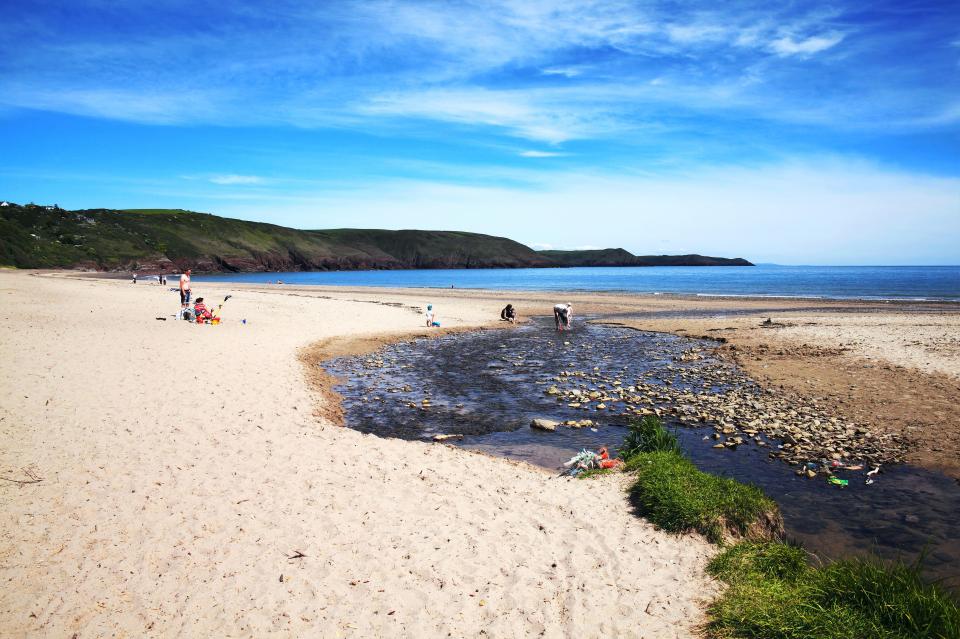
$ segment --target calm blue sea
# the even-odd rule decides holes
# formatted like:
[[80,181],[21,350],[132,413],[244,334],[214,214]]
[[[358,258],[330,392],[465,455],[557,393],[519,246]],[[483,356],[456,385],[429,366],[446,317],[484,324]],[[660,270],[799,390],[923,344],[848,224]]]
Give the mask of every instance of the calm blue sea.
[[196,276],[194,281],[222,281],[260,283],[282,281],[287,284],[349,286],[505,289],[514,290],[617,291],[643,293],[670,293],[702,295],[771,296],[827,298],[960,300],[960,266],[785,266],[763,265],[752,267],[598,267],[519,269],[480,269],[249,273]]

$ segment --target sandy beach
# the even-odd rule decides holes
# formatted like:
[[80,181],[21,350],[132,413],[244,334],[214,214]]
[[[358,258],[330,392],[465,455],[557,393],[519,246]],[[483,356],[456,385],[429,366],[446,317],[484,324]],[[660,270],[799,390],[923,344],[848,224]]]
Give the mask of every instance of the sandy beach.
[[[717,586],[701,572],[713,550],[701,538],[666,535],[631,514],[620,483],[559,479],[545,471],[448,447],[363,436],[325,421],[298,358],[298,350],[320,339],[419,329],[420,318],[409,308],[372,303],[369,295],[243,290],[197,284],[198,292],[213,302],[233,291],[219,328],[153,319],[176,311],[176,295],[154,286],[117,281],[34,276],[16,271],[0,273],[3,306],[0,459],[3,531],[0,543],[0,636],[215,636],[455,636],[691,636]],[[443,300],[445,325],[481,325],[500,309],[495,302]],[[379,301],[408,303],[409,298],[383,298]]]
[[[503,328],[498,311],[509,300],[525,315],[549,313],[554,294],[195,284],[198,294],[215,303],[232,294],[219,327],[189,325],[169,318],[178,307],[176,295],[154,284],[0,271],[2,380],[0,384],[0,513],[3,523],[0,541],[0,636],[263,636],[472,636],[695,637],[706,605],[721,587],[702,572],[715,549],[698,536],[669,536],[631,513],[621,480],[583,481],[562,479],[543,469],[436,444],[382,439],[337,426],[327,381],[303,359],[360,351],[400,336],[422,335],[421,308],[433,301],[445,329]],[[597,313],[638,328],[725,339],[720,349],[760,380],[833,402],[839,411],[883,410],[877,425],[910,433],[918,442],[910,461],[957,473],[960,427],[950,408],[960,399],[959,314],[949,305],[896,306],[862,303],[714,299],[566,294],[579,316]],[[759,326],[769,313],[777,326]]]

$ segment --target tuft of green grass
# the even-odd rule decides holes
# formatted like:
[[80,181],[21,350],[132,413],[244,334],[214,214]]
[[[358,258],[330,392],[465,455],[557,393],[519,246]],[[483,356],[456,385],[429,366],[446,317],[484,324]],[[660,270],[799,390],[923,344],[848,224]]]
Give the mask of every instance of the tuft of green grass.
[[713,559],[707,570],[731,585],[710,608],[709,633],[716,638],[814,639],[955,639],[960,637],[960,607],[950,594],[938,586],[925,583],[919,573],[919,565],[889,564],[874,558],[856,558],[843,560],[818,568],[807,566],[801,549],[775,542],[743,542],[726,550]]
[[806,551],[794,544],[763,541],[744,541],[729,548],[715,557],[708,566],[708,574],[732,583],[744,575],[755,575],[759,577],[770,578],[793,582],[808,570]]
[[722,543],[727,535],[765,538],[779,537],[782,532],[782,522],[777,505],[757,487],[743,484],[728,478],[718,477],[698,470],[691,461],[672,451],[659,451],[648,453],[637,453],[626,462],[625,471],[636,473],[636,480],[630,490],[631,501],[639,513],[663,529],[674,532],[697,530],[714,543]]
[[618,450],[620,457],[626,461],[639,454],[663,451],[681,454],[681,448],[676,435],[666,430],[659,419],[653,416],[647,416],[639,420],[632,420],[627,434]]
[[585,479],[614,473],[614,469],[592,468],[591,469],[587,469],[576,475],[577,479]]

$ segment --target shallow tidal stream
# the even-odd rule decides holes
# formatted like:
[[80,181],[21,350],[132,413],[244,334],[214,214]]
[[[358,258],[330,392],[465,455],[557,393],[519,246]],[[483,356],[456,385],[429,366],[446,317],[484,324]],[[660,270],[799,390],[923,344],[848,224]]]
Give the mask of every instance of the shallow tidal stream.
[[[609,401],[603,410],[596,410],[596,402],[576,409],[544,392],[558,383],[604,394],[639,380],[678,392],[721,393],[732,385],[752,385],[730,365],[711,356],[710,345],[704,341],[579,321],[572,331],[556,334],[551,319],[539,318],[515,330],[494,330],[398,343],[369,355],[331,360],[324,367],[345,381],[335,389],[343,395],[346,426],[381,436],[428,440],[443,434],[464,435],[448,442],[556,470],[582,448],[610,447],[612,453],[624,438],[628,416],[623,402]],[[700,469],[758,485],[780,505],[788,534],[824,560],[869,549],[884,557],[912,560],[925,551],[925,573],[960,589],[960,484],[944,475],[907,465],[885,466],[870,485],[865,484],[865,472],[837,471],[837,476],[850,480],[846,488],[829,484],[824,476],[797,476],[793,467],[768,455],[779,446],[777,441],[760,436],[734,448],[716,448],[713,425],[689,426],[674,422],[666,411],[663,422],[674,427],[686,453]],[[594,425],[578,428],[559,426],[554,433],[530,429],[530,420],[539,417],[558,421],[590,419]],[[699,353],[687,362],[684,353]],[[670,405],[656,402],[654,406],[665,409]]]

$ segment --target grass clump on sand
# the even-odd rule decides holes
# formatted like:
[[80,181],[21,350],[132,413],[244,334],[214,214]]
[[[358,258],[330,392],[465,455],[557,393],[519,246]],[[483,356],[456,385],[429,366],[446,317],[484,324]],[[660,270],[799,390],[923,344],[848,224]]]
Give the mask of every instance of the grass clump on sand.
[[728,478],[718,477],[698,470],[691,461],[674,452],[638,453],[626,463],[625,470],[635,472],[636,480],[630,490],[632,503],[642,515],[663,529],[674,532],[697,530],[714,543],[722,543],[727,536],[758,538],[778,537],[782,528],[778,506],[757,487],[743,484]]
[[927,584],[920,578],[919,565],[885,564],[874,558],[844,559],[819,568],[808,566],[802,549],[777,542],[743,542],[724,551],[711,561],[707,571],[731,585],[710,608],[711,620],[709,627],[711,636],[721,638],[736,637],[774,639],[857,639],[866,637],[880,639],[955,639],[960,637],[960,608],[954,598],[939,586]]
[[615,472],[614,469],[592,468],[593,469],[588,469],[576,475],[577,479],[584,479],[611,474]]
[[692,462],[683,456],[676,436],[665,429],[657,418],[647,417],[632,424],[620,451],[625,461],[625,471],[636,473],[636,480],[630,490],[631,500],[639,513],[663,529],[674,532],[697,530],[715,543],[720,543],[727,537],[771,538],[780,536],[782,524],[777,504],[756,487],[743,484],[728,478],[718,477],[698,470]]

